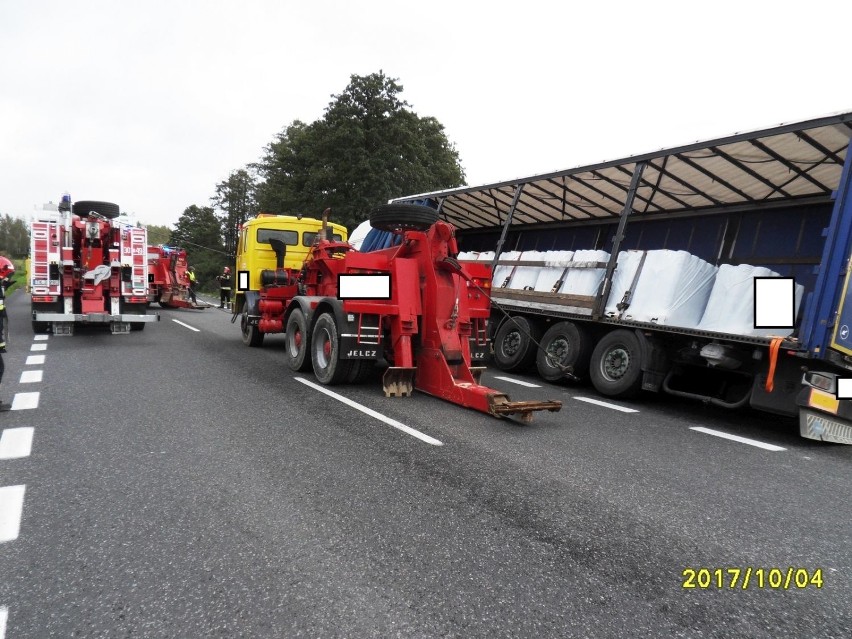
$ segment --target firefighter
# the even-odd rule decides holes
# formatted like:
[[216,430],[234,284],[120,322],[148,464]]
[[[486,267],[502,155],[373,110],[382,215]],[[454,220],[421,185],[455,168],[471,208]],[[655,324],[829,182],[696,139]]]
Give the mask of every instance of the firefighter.
[[[13,264],[8,258],[0,256],[0,353],[6,353],[7,321],[7,313],[5,307],[5,290],[11,283],[12,278],[15,273],[15,269]],[[0,357],[0,382],[1,384],[5,366],[1,354]],[[11,405],[6,403],[0,402],[0,411],[10,411]]]
[[195,274],[195,270],[193,266],[189,266],[187,270],[187,276],[189,281],[188,294],[193,304],[197,306],[197,301],[196,297],[195,290],[197,283],[197,279]]
[[221,275],[216,277],[220,284],[220,309],[226,308],[230,311],[231,303],[231,272],[229,267],[225,266]]

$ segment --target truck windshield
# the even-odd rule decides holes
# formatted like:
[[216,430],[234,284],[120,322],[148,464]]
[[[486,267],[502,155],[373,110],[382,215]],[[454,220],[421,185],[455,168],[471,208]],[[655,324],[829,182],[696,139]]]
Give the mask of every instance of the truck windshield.
[[[304,232],[303,235],[302,242],[303,246],[312,246],[315,240],[317,233],[315,232]],[[334,233],[332,237],[334,242],[342,242],[342,235]]]

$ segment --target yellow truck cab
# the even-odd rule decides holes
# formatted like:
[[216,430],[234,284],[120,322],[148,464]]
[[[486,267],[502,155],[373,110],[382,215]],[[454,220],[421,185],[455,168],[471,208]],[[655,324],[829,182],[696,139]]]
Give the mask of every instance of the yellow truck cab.
[[[262,273],[277,270],[277,256],[273,246],[276,240],[282,242],[286,250],[283,262],[283,269],[300,269],[322,226],[322,220],[314,218],[260,213],[254,218],[247,220],[241,227],[236,250],[234,290],[235,295],[233,309],[235,314],[240,313],[244,307],[247,293],[259,291],[263,286]],[[345,241],[347,237],[347,229],[342,225],[329,222],[333,241]]]

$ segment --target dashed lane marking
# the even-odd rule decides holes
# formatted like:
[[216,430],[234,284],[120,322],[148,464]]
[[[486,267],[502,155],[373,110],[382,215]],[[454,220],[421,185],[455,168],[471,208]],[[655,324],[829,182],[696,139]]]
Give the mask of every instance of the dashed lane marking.
[[194,327],[180,321],[176,319],[172,319],[172,321],[191,330],[196,332],[200,332],[200,329],[198,329]]
[[26,360],[25,365],[39,365],[45,363],[45,355],[29,355]]
[[33,383],[42,381],[43,374],[43,370],[26,370],[21,373],[20,383]]
[[19,410],[34,409],[38,407],[40,392],[27,392],[25,393],[16,393],[13,399],[11,410]]
[[774,452],[786,450],[787,448],[743,437],[703,427],[690,427],[690,429],[696,431],[741,443],[753,446]]
[[6,626],[8,615],[8,608],[4,607],[0,607],[0,639],[4,639],[5,635]]
[[34,427],[17,427],[3,430],[0,436],[0,460],[16,459],[28,457],[31,452]]
[[0,487],[0,543],[11,541],[17,539],[20,529],[20,523],[22,514],[25,490],[25,485],[10,486]]
[[443,446],[442,442],[410,427],[354,401],[336,393],[320,385],[303,378],[295,377],[296,380],[322,393],[339,401],[412,436],[426,443],[436,446]]
[[635,413],[639,412],[638,410],[625,407],[595,399],[585,397],[575,396],[574,399],[608,408],[622,412],[629,413]]
[[41,334],[39,335],[35,335],[34,337],[34,341],[43,341],[48,340],[49,335],[45,335]]
[[32,344],[30,350],[31,351],[35,352],[36,351],[46,351],[47,349],[47,344]]
[[524,381],[502,376],[495,376],[495,379],[497,379],[512,383],[526,387],[535,388],[541,388],[541,386],[537,384],[531,383]]

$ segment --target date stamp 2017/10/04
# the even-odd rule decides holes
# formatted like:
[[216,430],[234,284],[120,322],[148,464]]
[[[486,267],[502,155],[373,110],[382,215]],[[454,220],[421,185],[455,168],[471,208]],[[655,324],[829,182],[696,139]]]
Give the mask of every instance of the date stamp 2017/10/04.
[[682,588],[687,589],[784,589],[782,590],[813,588],[823,588],[823,568],[809,569],[791,566],[786,568],[727,567],[723,568],[685,568],[682,572]]

